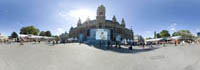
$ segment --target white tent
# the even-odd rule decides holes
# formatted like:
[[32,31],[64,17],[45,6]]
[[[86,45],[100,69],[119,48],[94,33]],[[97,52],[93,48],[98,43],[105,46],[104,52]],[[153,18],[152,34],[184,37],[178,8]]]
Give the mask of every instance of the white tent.
[[0,35],[0,42],[5,41],[3,40],[8,40],[8,36],[6,36]]
[[147,42],[151,42],[163,40],[165,38],[158,38],[156,39],[151,39],[145,41]]
[[34,39],[45,40],[54,39],[54,37],[50,37],[42,36],[38,36],[29,34],[29,35],[20,34],[19,37],[25,39],[27,41],[36,40]]
[[0,36],[0,40],[3,40],[8,39],[8,36]]
[[23,38],[25,37],[28,37],[28,35],[21,34],[18,36]]
[[169,40],[177,40],[183,38],[180,36],[173,36],[175,37],[170,37]]

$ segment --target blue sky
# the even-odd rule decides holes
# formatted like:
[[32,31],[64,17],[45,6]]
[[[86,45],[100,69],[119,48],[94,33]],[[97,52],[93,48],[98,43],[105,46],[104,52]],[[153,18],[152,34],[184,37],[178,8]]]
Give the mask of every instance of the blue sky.
[[76,26],[79,17],[81,17],[82,21],[83,21],[87,18],[85,17],[90,17],[91,19],[95,19],[97,7],[102,4],[106,7],[106,18],[108,19],[112,19],[113,14],[114,15],[116,16],[118,21],[121,22],[121,19],[124,18],[127,26],[127,28],[133,28],[135,34],[137,34],[141,35],[145,37],[152,37],[154,32],[155,31],[159,32],[164,29],[169,30],[171,34],[175,31],[182,29],[187,29],[191,31],[195,36],[197,32],[200,32],[200,0],[0,0],[0,33],[4,35],[9,35],[12,33],[11,32],[15,31],[19,33],[21,27],[32,25],[41,30],[41,31],[46,30],[50,30],[54,35],[58,35],[66,31],[68,32],[69,28],[72,26]]

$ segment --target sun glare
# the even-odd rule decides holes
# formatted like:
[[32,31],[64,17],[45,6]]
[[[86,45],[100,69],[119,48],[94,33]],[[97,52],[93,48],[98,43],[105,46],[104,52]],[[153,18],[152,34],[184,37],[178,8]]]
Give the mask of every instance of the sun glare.
[[76,19],[80,19],[79,18],[83,21],[85,21],[89,16],[90,19],[94,19],[96,15],[95,12],[95,10],[87,9],[78,9],[74,10],[71,10],[68,14],[72,17]]

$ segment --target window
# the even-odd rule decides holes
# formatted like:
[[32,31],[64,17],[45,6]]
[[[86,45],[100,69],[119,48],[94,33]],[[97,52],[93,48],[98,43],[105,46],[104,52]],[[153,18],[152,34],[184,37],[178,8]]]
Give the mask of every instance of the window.
[[87,32],[87,36],[90,36],[90,29],[88,29]]

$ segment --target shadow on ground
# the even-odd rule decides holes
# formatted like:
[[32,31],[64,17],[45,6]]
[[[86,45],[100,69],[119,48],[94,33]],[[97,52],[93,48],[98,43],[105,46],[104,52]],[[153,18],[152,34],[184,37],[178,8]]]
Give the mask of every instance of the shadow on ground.
[[111,51],[119,53],[130,53],[130,54],[134,53],[138,53],[145,52],[152,51],[156,49],[157,49],[159,48],[154,48],[156,47],[141,49],[143,48],[138,49],[137,47],[137,49],[133,47],[133,49],[131,50],[127,48],[122,48],[116,47],[112,46],[114,47],[109,47],[109,48],[105,46],[100,46],[102,47],[99,46],[89,45],[92,46],[95,48],[100,49],[106,51]]

